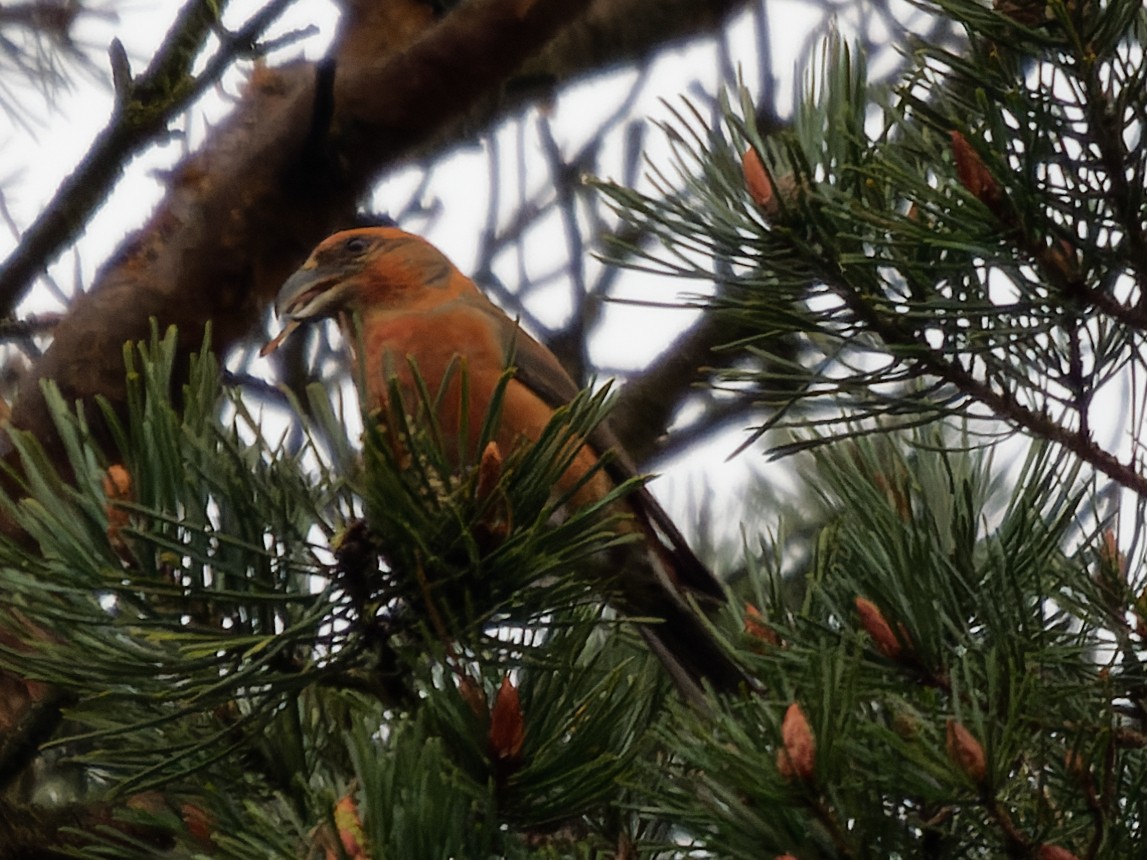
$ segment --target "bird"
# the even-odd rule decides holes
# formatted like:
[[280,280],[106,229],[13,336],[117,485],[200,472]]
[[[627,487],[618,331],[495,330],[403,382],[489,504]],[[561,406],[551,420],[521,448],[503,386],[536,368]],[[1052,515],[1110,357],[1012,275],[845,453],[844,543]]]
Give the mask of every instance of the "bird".
[[[385,408],[395,381],[405,403],[414,403],[418,384],[410,359],[427,385],[442,379],[448,390],[433,395],[441,439],[456,440],[461,427],[481,428],[495,393],[503,383],[500,419],[492,438],[503,452],[537,440],[557,409],[571,401],[581,391],[556,356],[496,305],[431,242],[397,227],[360,227],[335,233],[317,245],[302,266],[283,283],[274,305],[282,330],[264,345],[261,355],[275,351],[298,327],[333,318],[340,323],[358,373],[360,395],[366,408]],[[639,630],[687,702],[706,702],[705,683],[718,692],[733,692],[746,683],[746,675],[712,633],[702,615],[725,604],[727,597],[721,583],[692,550],[667,513],[642,484],[623,498],[625,528],[639,532],[640,558],[626,563],[611,602],[621,613],[642,619]],[[605,418],[588,436],[555,489],[559,492],[575,488],[570,502],[575,507],[595,502],[638,473]],[[467,369],[467,397],[462,396],[459,374],[448,372],[461,360]],[[470,414],[460,415],[465,401]],[[449,452],[457,460],[464,452]]]

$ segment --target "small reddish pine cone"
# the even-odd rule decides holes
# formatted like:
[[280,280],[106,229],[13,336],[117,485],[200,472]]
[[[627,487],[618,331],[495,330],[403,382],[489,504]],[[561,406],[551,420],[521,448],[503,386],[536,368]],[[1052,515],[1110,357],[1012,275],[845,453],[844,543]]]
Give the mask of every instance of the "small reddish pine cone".
[[772,180],[755,148],[750,146],[742,155],[742,170],[747,190],[751,198],[755,203],[763,208],[769,208],[770,204],[775,208],[776,204],[774,199],[775,191]]
[[886,657],[894,660],[900,658],[903,648],[901,642],[894,633],[891,627],[876,604],[862,596],[857,596],[854,601],[862,626],[868,634],[877,650]]
[[517,689],[508,675],[504,678],[496,695],[490,716],[490,725],[488,738],[490,753],[494,761],[506,765],[515,766],[520,762],[522,749],[524,742],[524,717]]
[[790,781],[797,780],[807,782],[813,779],[815,770],[816,743],[808,720],[799,704],[794,702],[787,709],[781,726],[782,748],[777,751],[777,768],[782,777]]
[[962,185],[988,208],[999,220],[1007,220],[1009,213],[1006,195],[977,152],[959,131],[953,130],[950,133],[951,145],[958,178]]
[[795,201],[797,196],[798,184],[794,176],[790,173],[774,179],[766,169],[757,151],[751,145],[742,155],[742,171],[746,188],[751,199],[772,220],[778,219],[782,211],[782,203],[789,204]]
[[777,633],[767,626],[763,614],[751,603],[746,603],[743,618],[743,628],[745,633],[755,639],[760,640],[774,646],[780,646],[781,641]]
[[132,482],[130,474],[125,467],[119,464],[114,464],[106,470],[102,480],[103,489],[106,501],[107,535],[110,545],[122,556],[127,550],[127,545],[121,534],[122,529],[129,524],[131,514],[118,503],[132,500]]
[[143,812],[156,817],[170,811],[167,801],[163,794],[157,791],[146,791],[128,797],[125,802],[126,807],[134,811]]
[[912,517],[912,506],[909,493],[903,483],[892,480],[883,472],[878,472],[873,475],[873,485],[882,492],[893,506],[903,522],[909,522]]
[[201,807],[193,803],[185,802],[180,807],[180,816],[187,832],[196,842],[204,846],[212,845],[213,837],[214,823],[211,816]]
[[1119,551],[1117,538],[1112,528],[1106,528],[1102,534],[1102,541],[1097,551],[1099,561],[1105,572],[1109,574],[1113,579],[1117,579],[1122,582],[1126,582],[1127,561],[1125,555]]
[[1055,844],[1043,843],[1036,849],[1035,854],[1037,860],[1079,860],[1078,856],[1074,853],[1067,849]]
[[497,547],[507,538],[512,526],[512,512],[508,501],[500,491],[498,485],[502,476],[504,461],[500,448],[495,441],[490,441],[483,451],[479,462],[475,490],[475,499],[479,505],[487,504],[475,525],[476,534],[487,547]]
[[496,441],[489,441],[485,447],[480,459],[475,490],[475,499],[480,502],[485,501],[495,489],[501,477],[504,461],[500,448]]
[[488,708],[485,693],[480,684],[475,681],[467,675],[460,675],[458,679],[458,687],[460,695],[470,708],[480,719],[484,719],[488,713]]
[[325,854],[325,860],[336,860],[341,857],[347,860],[370,860],[366,848],[365,834],[356,804],[351,794],[346,794],[338,800],[333,811],[333,819],[342,851],[337,851],[328,843]]
[[972,782],[978,785],[985,780],[987,773],[986,757],[982,745],[960,722],[950,718],[946,725],[946,747],[949,758]]
[[894,732],[900,737],[907,740],[914,740],[919,736],[922,726],[922,722],[916,712],[906,707],[897,707],[893,710],[891,726]]

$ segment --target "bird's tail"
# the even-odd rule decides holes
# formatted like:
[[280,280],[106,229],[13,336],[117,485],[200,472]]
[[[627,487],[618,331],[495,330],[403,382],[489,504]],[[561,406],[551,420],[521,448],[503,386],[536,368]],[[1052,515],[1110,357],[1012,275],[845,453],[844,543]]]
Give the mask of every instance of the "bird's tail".
[[[662,662],[685,700],[704,708],[706,684],[719,694],[758,687],[736,663],[708,625],[703,614],[716,611],[727,602],[726,589],[708,567],[698,558],[666,512],[643,485],[637,487],[624,500],[633,518],[628,528],[641,533],[644,551],[614,556],[615,568],[621,571],[619,609],[636,618],[657,619],[639,626],[644,640]],[[614,455],[605,461],[606,471],[616,483],[632,478],[637,470],[602,424],[597,430],[604,437],[597,441]]]

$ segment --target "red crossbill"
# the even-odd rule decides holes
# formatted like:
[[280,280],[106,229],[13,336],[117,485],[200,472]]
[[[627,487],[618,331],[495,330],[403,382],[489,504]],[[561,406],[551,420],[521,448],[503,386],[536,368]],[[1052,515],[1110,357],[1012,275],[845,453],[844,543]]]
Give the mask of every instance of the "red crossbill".
[[[433,385],[445,379],[446,391],[431,391],[442,439],[455,440],[462,427],[480,428],[508,365],[513,374],[503,393],[500,419],[493,438],[503,452],[538,439],[557,408],[575,397],[580,390],[555,356],[496,306],[434,246],[418,236],[388,226],[341,231],[325,239],[281,289],[275,308],[286,326],[263,350],[272,352],[298,325],[333,317],[342,323],[347,342],[362,352],[356,358],[365,404],[385,406],[394,379],[407,404],[417,402],[412,358],[422,379]],[[720,690],[735,689],[745,678],[714,637],[686,596],[711,609],[726,600],[721,585],[689,547],[664,510],[642,486],[623,500],[631,516],[623,527],[641,532],[644,559],[626,566],[613,603],[622,612],[660,622],[641,625],[643,635],[688,699],[700,697],[702,678]],[[555,489],[561,491],[576,487],[574,506],[599,500],[636,471],[604,422],[591,433]],[[462,397],[460,374],[447,372],[461,358],[467,371],[468,396]],[[610,451],[601,469],[594,469],[603,452]]]

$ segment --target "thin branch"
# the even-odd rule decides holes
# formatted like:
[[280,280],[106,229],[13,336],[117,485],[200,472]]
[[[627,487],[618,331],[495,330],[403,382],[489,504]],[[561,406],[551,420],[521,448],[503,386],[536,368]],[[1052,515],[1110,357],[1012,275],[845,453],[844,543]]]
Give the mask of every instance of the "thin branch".
[[1121,485],[1143,496],[1147,496],[1147,477],[1139,472],[1131,462],[1124,463],[1082,433],[1063,426],[1054,420],[1045,412],[1038,412],[1022,404],[1011,394],[993,389],[989,382],[979,379],[956,361],[943,359],[920,335],[888,318],[870,305],[857,292],[837,282],[832,287],[862,322],[888,345],[911,350],[913,360],[929,373],[951,384],[962,393],[988,407],[993,414],[1038,438],[1042,438],[1060,445]]
[[203,42],[218,26],[211,2],[197,0],[185,6],[146,73],[132,81],[124,82],[110,122],[99,135],[79,166],[66,178],[0,268],[0,314],[8,314],[22,298],[31,281],[77,235],[117,181],[131,157],[165,131],[171,119],[217,80],[236,58],[250,51],[255,40],[294,0],[270,0],[234,37],[226,39],[198,77],[192,78],[189,73]]

